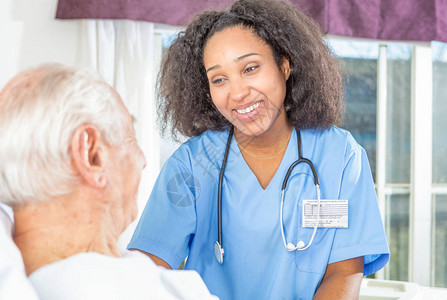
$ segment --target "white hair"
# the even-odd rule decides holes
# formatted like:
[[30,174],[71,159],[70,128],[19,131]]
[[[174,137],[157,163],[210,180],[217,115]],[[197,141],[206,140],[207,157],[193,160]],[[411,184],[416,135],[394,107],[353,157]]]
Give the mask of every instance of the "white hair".
[[85,124],[91,124],[97,128],[107,143],[113,146],[119,144],[124,137],[124,111],[118,94],[95,73],[91,71],[72,68],[58,64],[47,64],[22,72],[10,81],[0,93],[0,201],[11,206],[16,206],[45,200],[52,197],[71,193],[75,185],[81,181],[71,164],[71,139],[76,129]]

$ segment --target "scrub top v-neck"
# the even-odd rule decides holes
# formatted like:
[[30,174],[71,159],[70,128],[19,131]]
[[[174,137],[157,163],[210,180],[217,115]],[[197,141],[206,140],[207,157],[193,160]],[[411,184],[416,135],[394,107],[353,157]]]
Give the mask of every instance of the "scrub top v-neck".
[[[301,131],[303,155],[313,161],[319,175],[322,199],[344,199],[349,201],[349,228],[319,228],[311,248],[304,251],[287,252],[284,248],[281,237],[279,218],[282,181],[289,167],[298,157],[296,131],[294,130],[281,163],[267,188],[263,189],[241,154],[233,138],[224,177],[222,203],[222,223],[225,260],[221,266],[215,259],[213,245],[217,238],[217,201],[218,179],[229,131],[215,132],[209,131],[187,141],[168,159],[159,176],[128,248],[141,250],[159,257],[175,269],[188,256],[185,268],[198,271],[211,292],[223,299],[311,299],[323,277],[327,264],[364,255],[364,275],[374,273],[385,265],[389,258],[389,252],[378,207],[371,173],[365,152],[355,141],[349,133],[335,126],[324,131],[308,130]],[[284,204],[284,231],[289,240],[295,243],[299,240],[309,241],[313,229],[301,227],[302,201],[306,199],[317,199],[312,174],[308,166],[304,164],[296,167],[290,177]]]
[[[250,183],[252,183],[254,178],[262,190],[268,190],[273,182],[278,180],[277,176],[281,176],[280,174],[282,170],[280,170],[283,165],[287,170],[288,166],[285,166],[284,161],[287,157],[288,152],[290,148],[292,136],[295,135],[296,140],[296,132],[294,128],[287,143],[286,150],[284,153],[280,163],[275,173],[266,187],[267,188],[263,188],[260,183],[255,174],[251,169],[244,157],[239,147],[236,142],[233,136],[230,148],[232,154],[237,156],[237,163],[240,164],[242,170],[241,171],[245,173],[250,180]],[[254,183],[250,188],[255,188]],[[296,160],[296,158],[292,160]],[[283,179],[278,179],[281,180]]]

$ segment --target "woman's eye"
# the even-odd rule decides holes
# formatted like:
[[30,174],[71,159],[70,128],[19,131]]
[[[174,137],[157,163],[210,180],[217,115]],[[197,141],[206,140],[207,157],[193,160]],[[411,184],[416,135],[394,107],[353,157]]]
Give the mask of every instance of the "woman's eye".
[[257,66],[253,66],[246,68],[244,71],[244,73],[248,73],[251,72],[257,68],[259,67]]
[[224,78],[218,78],[213,80],[212,79],[212,84],[218,84],[223,82],[224,80]]

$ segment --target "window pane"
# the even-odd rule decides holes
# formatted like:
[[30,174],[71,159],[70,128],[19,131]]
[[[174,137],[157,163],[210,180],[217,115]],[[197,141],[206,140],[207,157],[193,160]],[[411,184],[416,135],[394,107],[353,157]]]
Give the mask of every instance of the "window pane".
[[447,58],[447,43],[432,43],[433,57],[433,183],[447,183],[447,141],[446,137],[447,127]]
[[387,196],[386,201],[387,205],[386,210],[386,216],[385,225],[390,248],[390,261],[386,268],[386,279],[393,280],[408,281],[409,246],[409,194],[398,194]]
[[386,183],[410,183],[411,129],[411,56],[412,46],[403,44],[387,45],[387,130],[386,149]]
[[[432,42],[433,60],[433,183],[442,184],[447,183],[447,141],[446,137],[447,125],[447,83],[447,44],[444,43]],[[447,195],[436,195],[434,198],[433,207],[434,211],[433,218],[433,258],[434,272],[433,285],[439,287],[447,287]]]
[[346,113],[343,127],[351,132],[357,141],[366,150],[374,179],[375,179],[376,147],[376,108],[377,74],[377,64],[379,44],[374,42],[365,42],[342,40],[331,40],[330,45],[337,56],[341,58],[342,66],[346,74],[345,99],[346,109]]
[[434,255],[433,259],[434,265],[434,286],[439,287],[447,287],[447,220],[447,195],[443,195],[441,196],[435,196],[434,207],[435,211],[434,216],[434,239],[433,243]]
[[162,40],[162,44],[163,50],[162,48],[162,53],[163,55],[166,51],[176,39],[178,37],[178,33],[174,33],[175,32],[171,33],[165,33],[161,34]]

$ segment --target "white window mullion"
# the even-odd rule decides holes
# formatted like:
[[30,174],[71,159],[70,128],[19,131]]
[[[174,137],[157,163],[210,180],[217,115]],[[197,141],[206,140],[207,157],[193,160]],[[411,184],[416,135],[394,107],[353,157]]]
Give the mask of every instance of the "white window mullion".
[[432,206],[432,214],[431,231],[431,235],[430,233],[432,243],[431,244],[431,259],[430,263],[431,267],[430,278],[430,285],[434,287],[436,272],[435,264],[436,251],[436,247],[437,247],[441,246],[437,244],[436,237],[436,195],[432,188],[432,196],[431,200]]
[[431,49],[429,44],[418,44],[413,47],[412,65],[411,76],[412,80],[411,115],[411,178],[410,231],[409,280],[425,286],[430,286],[431,250],[431,220],[432,214],[431,203],[432,167],[432,62]]
[[[386,131],[387,115],[386,111],[387,107],[387,45],[379,45],[379,51],[377,73],[377,112],[376,139],[377,143],[376,160],[376,182],[378,202],[383,222],[385,225],[386,201],[385,189],[386,147]],[[384,272],[390,271],[382,269],[376,273],[376,279],[383,279],[386,277]]]

